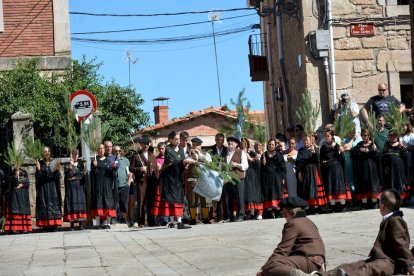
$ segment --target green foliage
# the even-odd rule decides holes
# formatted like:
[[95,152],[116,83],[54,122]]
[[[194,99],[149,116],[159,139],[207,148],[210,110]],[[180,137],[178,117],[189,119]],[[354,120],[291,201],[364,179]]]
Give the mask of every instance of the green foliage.
[[349,106],[345,106],[344,110],[342,113],[339,117],[335,119],[334,124],[335,134],[340,137],[343,138],[349,137],[348,136],[350,132],[355,130],[355,124],[353,120]]
[[310,92],[306,89],[302,96],[303,100],[303,105],[296,110],[296,115],[297,119],[303,127],[304,129],[304,134],[309,135],[313,134],[315,130],[316,126],[316,122],[320,112],[320,105],[317,101],[316,103],[316,107],[313,107]]
[[[216,171],[219,173],[219,177],[222,179],[225,184],[228,183],[235,185],[240,181],[238,177],[236,172],[232,169],[231,165],[227,163],[222,160],[221,156],[216,155],[212,155],[212,162],[202,164],[206,169],[210,169],[211,170]],[[197,173],[199,176],[201,172],[199,167],[197,167]]]
[[87,90],[94,94],[98,102],[98,109],[103,112],[104,120],[111,129],[103,139],[112,139],[116,144],[128,140],[129,132],[147,125],[149,121],[149,114],[140,108],[144,101],[141,96],[132,87],[123,87],[113,81],[108,83],[103,83],[104,79],[98,72],[101,65],[94,60],[87,61],[84,56],[81,61],[73,60],[72,67],[64,71],[47,75],[40,72],[38,59],[29,59],[16,63],[14,68],[9,71],[4,71],[0,73],[0,119],[0,123],[7,123],[13,114],[19,111],[33,113],[35,136],[40,139],[42,143],[56,148],[73,148],[79,139],[79,128],[74,120],[74,114],[68,114],[68,96],[76,90]]
[[24,156],[21,150],[17,150],[16,144],[12,143],[8,145],[6,154],[5,159],[5,163],[12,167],[16,169],[20,169],[24,162]]
[[[265,143],[267,138],[266,129],[262,123],[259,118],[254,118],[250,112],[251,103],[244,97],[245,89],[244,89],[239,92],[237,99],[238,100],[230,99],[230,103],[235,106],[236,111],[238,120],[243,121],[240,125],[241,129],[241,136],[244,137],[249,138],[262,143]],[[222,133],[226,136],[235,135],[240,131],[238,128],[237,123],[233,125],[224,125],[216,126],[217,130]],[[226,111],[229,111],[228,107],[225,104]]]
[[377,134],[378,130],[376,126],[377,124],[377,120],[375,114],[375,112],[373,112],[372,107],[371,108],[368,112],[368,121],[366,122],[362,122],[363,126],[363,128],[369,131],[372,137],[372,141],[375,142],[375,135]]
[[98,115],[92,114],[92,116],[89,124],[84,124],[83,131],[83,136],[85,141],[89,146],[92,151],[96,153],[99,147],[99,146],[103,141],[103,139],[108,131],[108,125],[104,123],[102,123]]
[[401,137],[405,134],[404,130],[404,126],[408,123],[409,123],[409,119],[407,115],[401,113],[398,106],[394,104],[392,104],[390,109],[389,112],[385,113],[384,116],[385,120],[391,127],[399,137]]
[[0,218],[0,233],[4,233],[4,230],[6,222],[6,218],[3,216],[1,217]]
[[38,160],[41,159],[44,146],[45,145],[42,145],[41,141],[37,139],[33,140],[32,138],[28,137],[23,141],[24,149],[24,153],[30,158],[34,160]]

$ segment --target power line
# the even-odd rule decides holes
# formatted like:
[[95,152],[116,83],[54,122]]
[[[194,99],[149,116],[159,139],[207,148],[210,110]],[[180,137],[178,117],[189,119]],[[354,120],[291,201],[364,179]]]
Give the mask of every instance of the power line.
[[173,16],[177,15],[198,14],[203,14],[213,12],[211,11],[218,12],[230,12],[234,11],[251,10],[255,10],[252,8],[234,8],[232,9],[217,10],[201,11],[180,12],[174,13],[169,13],[147,14],[117,14],[101,13],[97,13],[75,12],[70,12],[71,15],[92,16],[109,17],[142,17],[163,16]]
[[[72,37],[72,41],[95,43],[120,44],[137,44],[150,45],[157,44],[172,43],[188,41],[204,39],[212,37],[214,35],[211,33],[203,33],[201,34],[192,35],[177,37],[162,38],[150,39],[127,39],[123,40],[119,39],[100,39],[88,38]],[[219,32],[215,33],[215,36],[224,36],[252,30],[260,28],[260,25],[256,24],[243,27]]]
[[[97,34],[115,33],[126,32],[142,31],[158,29],[170,28],[194,25],[206,23],[210,23],[210,21],[198,21],[200,22],[195,22],[180,24],[172,25],[160,26],[143,28],[131,29],[111,30],[105,31],[101,31],[81,32],[76,32],[70,34],[76,35]],[[220,20],[226,20],[239,18],[251,16],[256,15],[256,13],[252,14],[250,14],[231,17],[225,18]]]

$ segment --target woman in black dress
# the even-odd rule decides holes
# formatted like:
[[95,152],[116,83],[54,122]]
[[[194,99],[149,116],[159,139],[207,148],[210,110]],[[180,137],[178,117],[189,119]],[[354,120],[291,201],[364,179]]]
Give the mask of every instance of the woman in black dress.
[[401,199],[405,200],[409,199],[409,185],[407,185],[406,168],[407,151],[405,147],[399,142],[399,138],[395,131],[391,130],[389,133],[389,140],[385,143],[381,159],[382,163],[383,175],[383,185],[382,190],[389,189],[395,189],[400,193]]
[[195,164],[195,160],[189,158],[185,159],[184,149],[179,147],[180,136],[178,132],[172,131],[168,136],[169,143],[165,150],[164,163],[161,170],[160,179],[160,184],[157,191],[152,212],[155,216],[159,216],[170,217],[170,222],[168,226],[171,228],[175,228],[174,220],[176,217],[177,221],[177,228],[180,229],[192,228],[182,223],[184,194],[183,177],[184,166],[188,164]]
[[284,158],[279,146],[275,139],[269,139],[267,146],[267,151],[262,155],[261,160],[261,169],[260,167],[261,175],[262,191],[264,200],[263,205],[264,210],[266,210],[271,213],[271,217],[274,217],[278,209],[278,205],[280,201],[283,197],[283,184],[284,178],[286,171]]
[[245,211],[250,213],[250,218],[258,219],[262,219],[263,205],[263,201],[260,180],[260,156],[254,151],[249,152],[250,144],[249,140],[245,138],[242,138],[241,149],[246,152],[247,157],[249,166],[245,173],[245,193],[244,197]]
[[14,234],[31,232],[32,230],[31,213],[29,195],[28,188],[29,190],[29,181],[28,176],[26,171],[21,169],[16,169],[12,171],[10,190],[9,188],[8,202],[6,218],[5,231]]
[[378,171],[377,162],[377,149],[371,138],[371,134],[366,129],[361,132],[362,141],[358,143],[355,147],[351,149],[351,155],[353,164],[355,184],[356,198],[357,200],[362,202],[363,206],[369,204],[368,200],[371,200],[371,204],[375,204],[380,194],[380,181]]
[[334,141],[334,130],[325,130],[325,142],[322,146],[320,150],[321,172],[322,176],[322,180],[327,198],[328,202],[333,208],[337,202],[339,202],[338,211],[345,211],[345,207],[346,201],[351,199],[351,193],[349,188],[345,181],[343,169],[344,159],[342,152],[344,151],[343,147],[338,144]]
[[295,164],[296,168],[297,184],[297,196],[307,201],[311,212],[315,211],[319,208],[325,206],[327,202],[324,187],[321,180],[319,169],[319,148],[315,145],[313,136],[309,135],[303,135],[304,147],[300,148],[297,155]]
[[75,222],[79,222],[79,230],[83,230],[82,224],[87,218],[86,202],[85,189],[85,170],[84,163],[78,159],[79,155],[78,149],[71,152],[71,159],[69,165],[65,169],[65,192],[64,211],[64,215],[63,217],[64,221],[71,223],[71,230],[74,230],[74,226]]
[[62,225],[62,213],[61,209],[62,205],[62,200],[60,180],[61,179],[60,168],[60,160],[51,160],[51,153],[49,147],[44,147],[41,160],[36,162],[36,174],[35,172],[36,180],[36,226],[41,227],[47,231],[57,231],[57,227]]
[[104,229],[109,229],[110,227],[111,218],[116,216],[115,203],[112,189],[113,171],[111,160],[104,155],[105,151],[104,145],[100,144],[98,148],[98,156],[93,162],[91,166],[91,208],[90,213],[92,217],[95,217],[95,225]]

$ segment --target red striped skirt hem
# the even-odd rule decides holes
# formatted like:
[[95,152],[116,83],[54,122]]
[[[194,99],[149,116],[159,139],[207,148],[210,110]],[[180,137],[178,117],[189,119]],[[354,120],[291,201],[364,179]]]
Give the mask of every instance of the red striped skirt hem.
[[39,227],[59,226],[63,225],[62,224],[62,220],[60,219],[52,219],[46,220],[48,219],[36,219],[36,226]]
[[167,201],[161,199],[161,186],[158,186],[155,197],[154,202],[153,208],[151,209],[151,213],[156,216],[183,216],[183,212],[184,204],[182,203],[173,203],[165,202]]
[[93,217],[99,216],[103,217],[108,216],[112,217],[116,217],[116,210],[112,209],[103,209],[99,208],[97,209],[91,209],[90,211],[90,215]]
[[6,231],[24,231],[31,232],[32,230],[32,226],[31,215],[17,214],[12,214],[8,213],[6,217],[6,223],[4,229]]
[[356,198],[357,200],[368,199],[379,199],[380,193],[381,192],[366,192],[364,193],[358,193],[356,194]]
[[268,201],[264,201],[263,204],[263,208],[266,209],[271,208],[278,207],[279,204],[281,200],[266,200]]
[[76,221],[83,221],[87,219],[87,214],[82,212],[82,213],[65,214],[63,217],[63,219],[65,222]]
[[263,209],[263,203],[248,203],[246,204],[245,205],[245,210],[258,210],[260,213]]
[[352,192],[348,191],[347,192],[335,195],[327,195],[327,200],[348,200],[352,199],[351,193]]

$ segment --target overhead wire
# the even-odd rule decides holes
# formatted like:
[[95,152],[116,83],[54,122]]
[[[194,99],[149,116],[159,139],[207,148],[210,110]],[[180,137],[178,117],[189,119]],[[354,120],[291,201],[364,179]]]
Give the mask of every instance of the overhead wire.
[[[209,23],[211,23],[210,19],[205,21],[202,21],[186,23],[180,24],[170,25],[151,27],[144,28],[126,29],[116,30],[100,31],[80,32],[74,32],[70,34],[77,35],[98,34],[116,33],[127,32],[143,31],[159,29],[171,28],[187,26],[194,25]],[[220,19],[221,20],[227,20],[245,17],[256,15],[256,13],[251,14],[243,15],[242,15],[231,17]]]
[[234,8],[232,9],[211,10],[205,11],[195,11],[185,12],[167,13],[145,14],[120,14],[102,13],[98,13],[76,12],[71,12],[68,14],[74,15],[87,16],[108,17],[143,17],[164,16],[173,16],[178,15],[199,14],[203,14],[213,12],[229,12],[247,10],[254,10],[254,8]]

